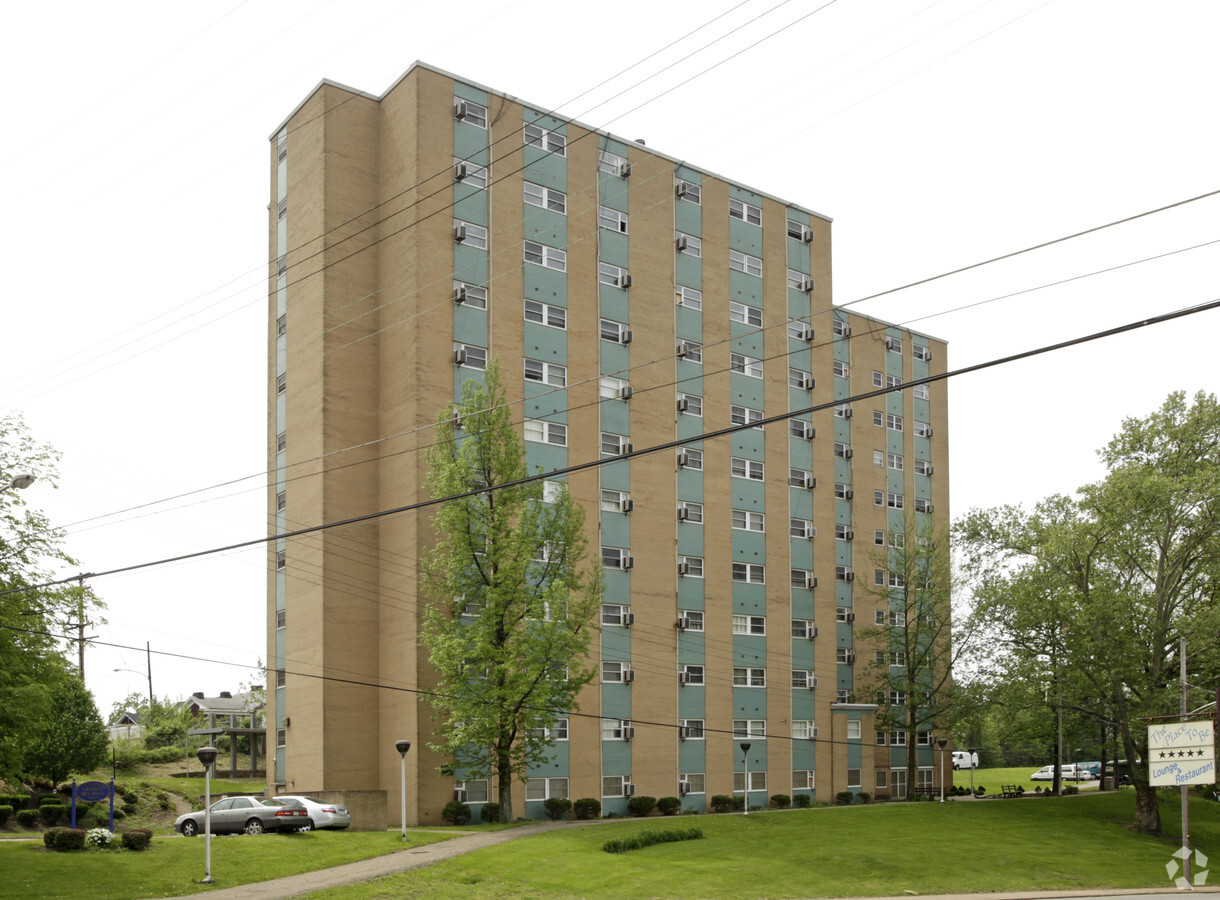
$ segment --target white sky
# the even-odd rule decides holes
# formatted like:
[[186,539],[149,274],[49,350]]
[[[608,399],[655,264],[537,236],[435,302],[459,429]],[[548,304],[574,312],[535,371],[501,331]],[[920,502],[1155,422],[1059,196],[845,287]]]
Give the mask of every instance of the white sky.
[[[842,0],[758,0],[691,3],[468,0],[460,4],[366,0],[176,4],[145,0],[114,6],[72,0],[65,4],[21,4],[7,10],[0,65],[6,93],[2,242],[7,288],[0,412],[23,411],[35,434],[64,452],[60,491],[36,484],[24,496],[69,529],[69,549],[88,571],[103,571],[265,535],[267,136],[323,77],[380,95],[416,58],[615,134],[834,217],[834,298],[840,303],[1220,188],[1215,50],[1220,8],[1213,0],[1176,0],[1152,5],[1121,0]],[[1147,415],[1173,390],[1214,390],[1216,312],[951,381],[952,498],[955,512],[1070,491],[1101,474],[1094,454],[1127,415]],[[947,339],[955,368],[1216,298],[1220,252],[1213,246],[959,312],[964,305],[1220,238],[1220,197],[855,307]],[[239,663],[238,668],[153,656],[153,687],[159,696],[235,689],[264,655],[264,554],[257,549],[94,580],[110,622],[91,630],[100,640]],[[85,671],[103,714],[125,693],[147,689],[144,662],[143,652],[95,648]],[[572,103],[568,101],[674,41],[676,46]],[[130,513],[119,511],[188,492],[184,498]],[[724,18],[688,38],[683,35],[724,12]]]

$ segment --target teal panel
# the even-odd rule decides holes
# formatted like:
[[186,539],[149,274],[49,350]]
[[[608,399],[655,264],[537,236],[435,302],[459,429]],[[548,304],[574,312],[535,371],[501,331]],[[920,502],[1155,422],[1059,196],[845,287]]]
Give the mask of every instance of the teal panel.
[[735,270],[729,270],[730,298],[735,301],[759,308],[763,308],[763,287],[762,278]]
[[[276,577],[276,584],[277,604],[283,606],[283,599],[286,595],[286,570],[277,570]],[[277,542],[277,551],[284,548],[281,543]]]
[[[703,472],[699,470],[694,470],[687,468],[678,468],[677,473],[677,494],[680,499],[702,502],[704,496],[703,487],[704,483]],[[688,446],[697,449],[702,446],[700,442],[695,442]]]
[[[811,407],[813,402],[810,392],[794,388],[789,388],[788,405],[789,410],[804,409]],[[788,363],[791,368],[801,368],[808,370],[809,367],[803,367],[796,365],[795,360],[789,359]],[[811,420],[811,416],[806,415],[798,417],[807,421]]]
[[801,538],[790,539],[790,553],[791,567],[807,569],[813,569],[813,541]]
[[790,237],[787,241],[787,258],[789,267],[806,273],[810,273],[810,263],[811,253],[809,244]]
[[[609,601],[626,604],[630,601],[630,575],[628,571],[611,569],[605,571],[605,585],[606,597],[622,598]],[[623,686],[623,690],[628,689]]]
[[702,184],[703,173],[684,164],[678,164],[675,169],[675,177],[688,181],[695,184]]
[[454,310],[454,340],[459,342],[472,344],[483,347],[489,347],[488,315],[486,311],[470,307],[464,304],[453,304]]
[[278,162],[277,167],[276,186],[277,204],[286,198],[287,194],[287,159]]
[[676,422],[676,435],[679,439],[698,436],[704,432],[705,428],[705,421],[703,417],[686,414],[678,414]]
[[[752,584],[746,584],[734,582],[732,586],[733,596],[733,614],[766,615],[766,585]],[[787,577],[787,571],[781,573],[777,571],[773,577]]]
[[[833,381],[833,392],[835,400],[842,400],[850,397],[850,383],[848,378],[838,376],[834,376]],[[836,343],[836,353],[838,349],[838,345]]]
[[[683,359],[678,359],[676,366],[676,372],[677,376],[676,391],[703,396],[703,368],[701,364],[689,362]],[[686,333],[680,336],[693,340],[698,340],[701,336],[693,336]]]
[[886,449],[887,453],[900,454],[904,453],[903,433],[887,429],[886,438]]
[[524,146],[524,169],[523,176],[525,180],[566,192],[567,188],[566,173],[566,158],[532,146]]
[[810,293],[788,287],[788,302],[789,318],[810,320],[812,306]]
[[[611,661],[630,661],[631,651],[630,629],[622,627],[608,626],[601,629],[601,640],[602,658]],[[607,690],[612,686],[606,685]]]
[[[765,432],[751,428],[736,432],[731,435],[733,449],[731,453],[735,456],[758,460],[764,460]],[[736,479],[744,482],[746,479]],[[761,484],[758,482],[750,482],[754,484]]]
[[[524,347],[526,357],[567,365],[568,360],[566,331],[533,323],[526,323],[524,329]],[[486,318],[486,312],[479,310],[472,310]]]
[[459,243],[454,246],[454,279],[477,285],[486,285],[488,281],[488,255],[486,251],[481,250]]
[[904,493],[904,482],[903,473],[891,469],[887,469],[887,478],[886,491],[894,493]]
[[852,690],[854,686],[852,676],[852,667],[847,665],[836,665],[836,681],[835,690]]
[[930,401],[917,398],[912,398],[912,412],[914,419],[924,422],[930,422]]
[[[704,594],[705,590],[705,579],[686,577],[679,577],[677,581],[677,595],[679,609],[702,610],[705,604]],[[707,563],[705,559],[705,568]]]
[[[276,708],[281,724],[285,717],[289,712],[286,702],[286,689],[282,687],[276,687]],[[280,727],[278,723],[276,728]]]
[[605,285],[599,284],[599,313],[601,317],[622,323],[629,323],[629,291]]
[[760,226],[754,225],[735,218],[729,218],[729,246],[733,249],[758,257],[762,258],[762,249],[763,231]]
[[790,511],[792,516],[807,519],[813,519],[813,491],[797,488],[790,488]]
[[600,360],[599,370],[601,374],[614,375],[623,377],[617,373],[622,373],[629,376],[629,345],[608,341],[602,341],[600,345]]
[[489,101],[487,93],[481,89],[455,80],[453,89],[454,91],[454,96],[461,99],[470,100],[485,106],[489,106]]
[[887,530],[894,532],[905,532],[905,518],[903,510],[897,510],[889,509],[888,516]]
[[630,491],[630,464],[627,459],[603,464],[600,469],[601,486],[606,489]]
[[[817,591],[791,590],[792,617],[796,618],[815,619],[815,598]],[[808,643],[812,648],[812,643],[803,639],[800,643]]]
[[[788,343],[788,350],[787,365],[807,371],[812,371],[812,344],[789,338]],[[810,405],[808,395],[806,395],[804,406]],[[848,396],[845,392],[842,396],[836,395],[836,400]],[[847,383],[847,379],[839,378],[834,380]]]
[[836,340],[833,344],[833,356],[834,360],[842,362],[850,362],[850,340]]
[[454,148],[453,155],[458,158],[471,161],[478,165],[487,165],[489,157],[488,146],[488,134],[487,130],[460,120],[455,119],[454,132]]
[[850,583],[835,580],[835,606],[852,606],[852,588]]
[[[684,773],[697,773],[704,772],[706,763],[705,740],[685,740],[679,742],[679,772]],[[703,717],[700,711],[692,715],[679,714],[683,718],[699,718]]]
[[604,512],[601,517],[601,541],[605,546],[630,547],[630,515],[616,512]]
[[835,503],[835,521],[839,523],[848,524],[852,523],[852,510],[851,501],[836,498]]
[[627,268],[629,264],[628,245],[628,236],[617,232],[612,232],[601,228],[598,233],[598,256],[600,261]]
[[676,283],[701,290],[702,280],[702,260],[685,253],[675,253],[675,275]]
[[857,768],[861,766],[862,756],[862,741],[854,740],[847,743],[847,766],[851,768]]
[[[734,718],[765,718],[767,705],[767,690],[762,688],[745,688],[735,687],[732,689]],[[747,661],[753,665],[762,665],[762,661],[754,660]],[[744,662],[738,659],[735,655],[735,662]],[[740,761],[740,752],[737,755]]]
[[[678,718],[703,718],[705,714],[705,688],[701,686],[682,685],[678,689]],[[688,660],[685,662],[697,663],[702,660]],[[684,740],[683,744],[690,743]]]
[[628,212],[628,189],[629,179],[624,179],[607,173],[599,172],[599,191],[598,200],[599,204],[624,213]]
[[[526,263],[522,268],[524,298],[566,306],[566,274],[546,267]],[[455,277],[465,280],[459,275],[455,273]]]
[[[797,438],[789,438],[790,452],[790,466],[808,470],[812,468],[813,442]],[[801,516],[806,519],[810,516]]]
[[[732,530],[733,561],[759,563],[766,561],[766,534],[739,530]],[[756,510],[760,505],[738,506],[734,508]]]
[[468,380],[473,380],[481,384],[484,374],[480,371],[462,367],[454,366],[454,397],[460,397],[462,393],[462,385]]
[[[793,669],[810,669],[814,667],[815,654],[814,649],[815,641],[803,638],[793,638],[792,643],[791,656]],[[794,697],[798,693],[812,700],[815,696],[813,691],[794,690]],[[812,618],[812,616],[796,615],[800,618]]]
[[[535,777],[551,777],[567,775],[570,771],[569,741],[556,741],[548,750],[548,760],[528,768],[529,775]],[[542,801],[538,801],[540,810]]]
[[567,217],[551,210],[544,210],[529,204],[523,204],[524,210],[523,232],[525,239],[537,241],[549,246],[562,247],[567,245]]
[[[547,420],[563,424],[567,422],[567,390],[530,383],[524,404],[525,418],[543,418]],[[536,444],[541,447],[546,445]]]
[[[734,335],[731,342],[731,349],[735,352],[742,353],[758,359],[765,359],[765,353],[764,336],[757,328],[748,330],[745,334]],[[752,379],[748,376],[737,373],[736,377],[761,383],[763,379]]]
[[[732,478],[732,486],[733,504],[735,508],[761,511],[765,511],[765,497],[764,482],[738,478]],[[749,560],[753,562],[758,560]]]
[[835,470],[835,483],[846,484],[851,484],[851,461],[839,458],[835,458],[834,462]]
[[629,423],[630,419],[629,412],[631,401],[612,399],[601,400],[601,430],[624,435],[629,435]]
[[834,439],[836,442],[851,443],[851,419],[837,417],[833,417],[834,429]]
[[567,467],[567,449],[562,447],[547,445],[536,442],[525,442],[527,468],[531,473],[536,472],[541,468],[542,472]]
[[676,230],[698,237],[702,237],[701,224],[701,206],[683,200],[675,201],[675,222]]
[[527,124],[533,124],[548,130],[562,134],[566,134],[567,120],[559,118],[551,114],[527,107],[523,111],[523,121]]
[[[738,373],[731,373],[730,382],[731,395],[733,403],[760,410],[764,408],[764,392],[765,380]],[[734,341],[735,346],[738,341]]]
[[[277,668],[282,667],[286,659],[286,628],[276,628],[276,654]],[[277,602],[277,610],[283,608],[282,602]],[[277,687],[277,691],[282,690]]]
[[456,184],[454,192],[453,214],[455,218],[475,224],[488,227],[489,221],[486,191],[467,187],[463,184]]
[[915,496],[920,499],[931,499],[931,479],[927,476],[915,475],[914,480]]
[[[276,413],[277,431],[286,431],[286,406],[287,396],[286,392],[276,394]],[[280,375],[284,370],[280,369]]]
[[[798,689],[794,688],[792,692],[791,713],[791,719],[814,719],[816,707],[816,689]],[[792,746],[794,751],[798,748],[804,746],[804,742],[794,740]],[[797,664],[794,659],[792,668],[811,668],[813,664],[801,665]],[[806,768],[809,766],[797,766],[793,768]]]

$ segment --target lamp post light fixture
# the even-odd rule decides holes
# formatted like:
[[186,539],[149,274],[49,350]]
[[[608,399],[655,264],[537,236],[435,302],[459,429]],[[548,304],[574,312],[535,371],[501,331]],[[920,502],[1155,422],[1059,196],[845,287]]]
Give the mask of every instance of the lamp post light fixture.
[[28,472],[20,472],[11,478],[5,489],[26,489],[36,480],[36,476]]
[[948,742],[947,738],[941,738],[936,740],[941,752],[941,768],[940,791],[940,801],[943,805],[945,801],[944,793],[945,789],[944,772],[945,774],[945,749]]
[[968,751],[970,754],[970,766],[971,788],[971,797],[974,797],[974,778],[973,780],[977,748],[967,747]]
[[1073,763],[1074,774],[1076,783],[1079,783],[1080,779],[1080,773],[1078,759],[1081,752],[1081,748],[1074,748]]
[[400,740],[395,742],[396,750],[401,754],[401,839],[405,842],[407,838],[406,831],[406,819],[407,815],[406,796],[406,771],[405,758],[411,747],[411,740]]
[[748,752],[751,746],[750,742],[741,742],[740,746],[743,752],[744,762],[743,782],[744,792],[744,814],[748,816],[749,810],[749,786]]
[[218,755],[218,750],[214,747],[209,746],[198,749],[197,755],[205,771],[205,876],[201,883],[208,884],[213,884],[214,880],[211,874],[211,864],[210,841],[211,836],[210,819],[210,779],[213,765]]

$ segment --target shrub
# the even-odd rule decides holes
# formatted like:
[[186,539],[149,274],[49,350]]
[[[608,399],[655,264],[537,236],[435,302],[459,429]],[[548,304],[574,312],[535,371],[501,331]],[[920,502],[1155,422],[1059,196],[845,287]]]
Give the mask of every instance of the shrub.
[[837,805],[850,805],[853,801],[854,795],[849,791],[841,791],[836,794],[835,801]]
[[862,804],[866,804],[869,803],[871,798],[869,793],[865,792],[861,792],[858,796]]
[[85,844],[92,849],[108,849],[115,835],[106,828],[91,828],[85,834]]
[[744,809],[744,798],[740,798],[728,795],[714,795],[711,799],[710,803],[712,811],[716,813],[724,813],[732,811],[739,811]]
[[13,807],[10,805],[4,804],[6,805],[0,805],[0,827],[4,826],[13,813]]
[[481,812],[481,821],[487,823],[499,821],[500,811],[500,804],[497,802],[488,802],[483,805]]
[[470,821],[472,814],[470,807],[466,803],[456,800],[451,800],[444,807],[442,813],[442,819],[447,822],[454,825],[464,825]]
[[878,802],[887,801],[891,799],[890,794],[885,792],[879,792],[875,794],[874,799]]
[[58,803],[48,803],[42,805],[38,811],[44,822],[49,826],[54,825],[67,815],[68,808],[62,804]]
[[986,792],[986,788],[982,785],[978,785],[975,789],[976,796],[983,796]]
[[544,808],[547,818],[553,821],[559,821],[567,818],[572,806],[571,800],[566,798],[551,798],[544,801]]
[[116,792],[124,804],[134,805],[139,803],[139,794],[130,788],[116,786]]
[[1074,795],[1078,793],[1078,787],[1075,785],[1065,785],[1063,788],[1063,793],[1066,795]]
[[22,827],[27,828],[32,828],[36,826],[40,818],[40,814],[38,810],[23,809],[18,811],[16,815],[18,824]]
[[43,835],[43,843],[45,848],[50,849],[55,849],[55,842],[60,831],[65,829],[54,827],[46,830]]
[[638,818],[648,817],[655,810],[657,802],[655,797],[643,795],[633,796],[628,800],[628,811],[631,816]]
[[152,836],[152,832],[147,829],[141,828],[136,828],[121,834],[121,844],[124,849],[136,851],[142,851],[148,847],[151,842]]
[[123,820],[126,816],[125,807],[116,807],[113,811],[113,817],[115,821]]
[[65,852],[84,849],[86,832],[80,829],[60,828],[50,828],[44,835],[44,847],[60,852]]
[[773,807],[783,809],[791,806],[791,796],[786,794],[775,794],[770,797],[770,805]]
[[1016,785],[1018,795],[1022,795],[1025,793],[1025,789],[1023,785]]
[[605,852],[619,854],[661,843],[700,839],[704,836],[702,830],[697,827],[683,829],[657,830],[643,831],[628,837],[607,841],[602,848]]
[[812,796],[806,793],[802,793],[794,796],[794,805],[798,808],[810,808],[812,801]]
[[659,798],[656,805],[658,811],[664,816],[671,816],[677,814],[681,808],[681,801],[679,797],[670,796]]
[[593,798],[580,798],[575,801],[573,805],[573,810],[575,818],[579,820],[590,820],[599,818],[601,813],[601,805],[600,800]]

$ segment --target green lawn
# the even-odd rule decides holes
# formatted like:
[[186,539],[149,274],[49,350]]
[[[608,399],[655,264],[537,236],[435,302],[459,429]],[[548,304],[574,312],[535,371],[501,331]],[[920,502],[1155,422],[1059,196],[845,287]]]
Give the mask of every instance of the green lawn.
[[[1178,844],[1176,804],[1167,801],[1161,810],[1167,836],[1151,840],[1127,830],[1134,794],[1127,792],[1059,798],[900,804],[656,820],[559,831],[480,851],[425,869],[354,887],[311,894],[313,900],[384,898],[431,898],[446,900],[550,898],[742,898],[834,897],[1059,889],[1169,887],[1165,866]],[[660,845],[622,855],[608,855],[600,849],[605,840],[641,829],[670,827],[701,826],[706,839]],[[1205,853],[1220,852],[1220,805],[1199,799],[1193,803],[1192,839]]]
[[[1039,786],[1045,791],[1053,786],[1053,782],[1043,781],[1031,781],[1029,776],[1038,770],[1040,766],[1025,766],[1027,767],[975,769],[973,782],[975,786],[984,785],[987,796],[1000,794],[1002,785],[1022,785],[1027,792],[1034,792]],[[971,772],[967,768],[952,773],[954,784],[969,788],[971,784]],[[1098,786],[1098,781],[1079,781],[1080,790],[1095,790]],[[1064,784],[1077,784],[1069,779],[1065,779]]]

